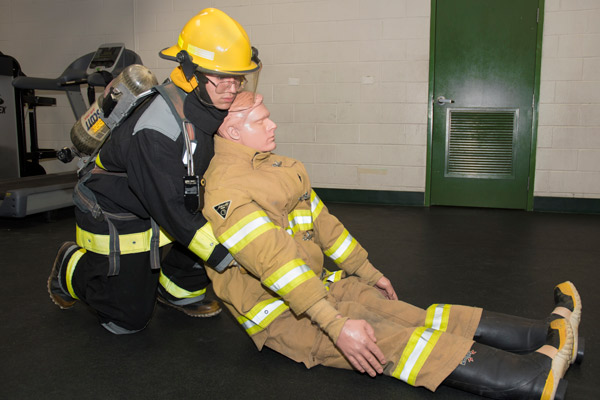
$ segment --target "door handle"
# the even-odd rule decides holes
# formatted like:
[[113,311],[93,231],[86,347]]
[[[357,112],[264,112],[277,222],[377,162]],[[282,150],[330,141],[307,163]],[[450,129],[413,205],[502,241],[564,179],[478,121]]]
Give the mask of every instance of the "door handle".
[[438,97],[437,98],[437,102],[439,105],[443,105],[447,104],[454,103],[454,100],[450,99],[446,99],[444,96],[440,96]]

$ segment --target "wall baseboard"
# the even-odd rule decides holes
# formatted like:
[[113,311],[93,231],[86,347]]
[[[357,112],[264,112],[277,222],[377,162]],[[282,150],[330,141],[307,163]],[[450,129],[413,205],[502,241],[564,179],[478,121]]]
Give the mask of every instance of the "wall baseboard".
[[416,206],[424,206],[424,192],[385,191],[344,189],[314,188],[315,191],[323,201],[327,202],[368,204],[387,205]]
[[[415,206],[424,206],[425,192],[383,191],[346,189],[314,188],[321,199],[326,202],[384,205]],[[534,202],[533,211],[546,212],[580,213],[587,214],[600,214],[600,199],[571,198],[549,197],[534,197]]]
[[600,199],[574,198],[548,197],[534,197],[534,205],[533,207],[534,211],[551,212],[579,213],[586,214],[600,214]]

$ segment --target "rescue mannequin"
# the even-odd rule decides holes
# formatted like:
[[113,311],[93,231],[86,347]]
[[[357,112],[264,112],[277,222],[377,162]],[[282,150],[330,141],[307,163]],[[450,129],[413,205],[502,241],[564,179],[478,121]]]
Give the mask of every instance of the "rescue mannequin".
[[[250,85],[249,79],[256,79],[261,67],[257,52],[241,25],[220,10],[210,8],[202,11],[187,22],[179,36],[177,44],[159,52],[160,57],[179,63],[165,83],[157,87],[158,92],[143,103],[120,125],[115,128],[93,163],[80,172],[80,179],[75,191],[77,243],[67,241],[59,250],[48,280],[48,291],[53,302],[63,309],[71,308],[79,299],[95,310],[102,326],[114,334],[134,333],[144,328],[150,320],[158,296],[158,301],[195,317],[211,317],[222,311],[216,300],[205,300],[206,285],[210,284],[204,268],[204,263],[217,267],[227,265],[232,259],[227,250],[215,240],[209,225],[201,213],[202,198],[199,181],[213,155],[213,136],[227,114],[227,110],[238,93]],[[169,252],[164,251],[166,244],[171,244]]]
[[[531,320],[459,305],[435,304],[424,310],[398,300],[391,282],[368,261],[367,253],[327,208],[312,189],[307,173],[300,161],[274,154],[276,126],[260,97],[240,94],[234,102],[215,139],[215,155],[205,175],[206,187],[204,213],[219,241],[230,251],[237,263],[220,272],[212,268],[207,270],[216,294],[246,331],[259,350],[266,346],[310,367],[320,365],[357,370],[372,376],[383,373],[415,386],[423,386],[434,392],[440,383],[496,399],[561,399],[566,389],[566,381],[562,379],[569,366],[575,360],[578,327],[581,315],[581,300],[572,282],[560,283],[554,290],[554,309],[547,319]],[[340,267],[340,271],[330,272],[323,268],[323,254],[329,256]]]

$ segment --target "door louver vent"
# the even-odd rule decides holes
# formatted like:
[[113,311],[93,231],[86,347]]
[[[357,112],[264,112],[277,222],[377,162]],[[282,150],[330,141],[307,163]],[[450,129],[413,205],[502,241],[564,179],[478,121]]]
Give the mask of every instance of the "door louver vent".
[[447,156],[446,175],[480,178],[502,178],[513,175],[513,153],[514,133],[517,126],[518,110],[465,110],[449,109],[448,124]]

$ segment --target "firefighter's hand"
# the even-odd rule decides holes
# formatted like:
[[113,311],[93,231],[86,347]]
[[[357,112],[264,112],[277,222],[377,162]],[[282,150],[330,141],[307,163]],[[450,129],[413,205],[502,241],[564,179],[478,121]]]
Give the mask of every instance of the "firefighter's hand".
[[390,280],[385,277],[381,277],[377,283],[375,284],[375,288],[377,288],[387,299],[392,300],[398,300],[398,297],[390,281]]
[[373,328],[365,320],[356,320],[348,319],[345,323],[337,339],[336,345],[354,368],[363,373],[367,373],[372,377],[383,372],[382,364],[386,363],[385,358],[381,350],[376,344],[376,339]]

